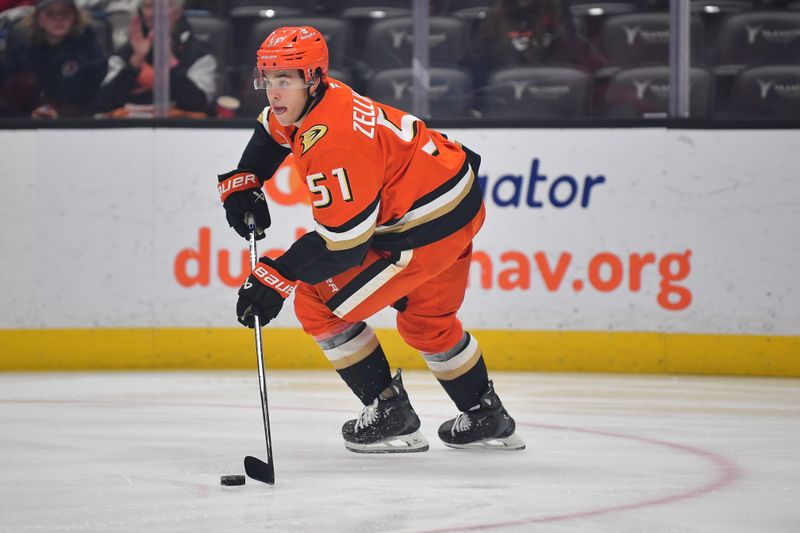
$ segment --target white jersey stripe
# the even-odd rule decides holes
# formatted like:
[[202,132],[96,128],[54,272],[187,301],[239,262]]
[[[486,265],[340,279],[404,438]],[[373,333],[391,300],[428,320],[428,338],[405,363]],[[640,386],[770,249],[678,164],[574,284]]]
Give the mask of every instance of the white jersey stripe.
[[354,309],[371,295],[376,292],[393,278],[407,267],[413,256],[413,250],[405,250],[400,253],[400,259],[395,263],[388,264],[386,268],[379,273],[333,310],[334,314],[339,317],[343,317]]

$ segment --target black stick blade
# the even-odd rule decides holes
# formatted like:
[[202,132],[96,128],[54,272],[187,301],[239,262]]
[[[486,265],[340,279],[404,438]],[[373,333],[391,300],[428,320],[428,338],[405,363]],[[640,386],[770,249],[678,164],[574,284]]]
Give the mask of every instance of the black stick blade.
[[259,459],[251,456],[245,456],[244,463],[245,471],[248,476],[253,479],[273,486],[275,482],[274,469],[274,465],[271,463],[266,463]]

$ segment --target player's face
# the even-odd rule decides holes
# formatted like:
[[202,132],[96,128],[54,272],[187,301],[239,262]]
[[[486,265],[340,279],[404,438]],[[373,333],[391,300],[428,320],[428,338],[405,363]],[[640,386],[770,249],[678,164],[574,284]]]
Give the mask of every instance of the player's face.
[[271,110],[280,124],[288,127],[298,121],[308,98],[308,85],[297,70],[283,70],[281,71],[267,71],[262,74]]

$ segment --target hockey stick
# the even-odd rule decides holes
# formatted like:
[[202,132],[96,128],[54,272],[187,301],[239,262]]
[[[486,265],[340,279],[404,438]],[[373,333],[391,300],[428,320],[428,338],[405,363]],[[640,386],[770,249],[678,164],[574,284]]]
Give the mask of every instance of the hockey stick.
[[[275,484],[274,466],[268,408],[264,360],[260,319],[256,313],[254,318],[256,350],[257,354],[261,403],[266,443],[266,463],[253,456],[246,456],[244,460],[245,473],[251,478],[271,485]],[[251,270],[255,269],[258,258],[256,242],[256,229],[253,215],[248,212],[246,219],[250,233],[249,237],[250,259]]]

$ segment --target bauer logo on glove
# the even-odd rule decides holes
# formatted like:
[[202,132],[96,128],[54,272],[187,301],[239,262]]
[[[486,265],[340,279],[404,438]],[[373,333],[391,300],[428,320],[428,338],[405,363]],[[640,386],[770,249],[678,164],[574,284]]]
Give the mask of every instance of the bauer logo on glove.
[[253,275],[262,283],[267,286],[272,288],[285,298],[291,295],[295,289],[294,283],[287,280],[263,263],[259,263],[253,271]]
[[258,181],[255,175],[251,173],[238,173],[218,183],[218,192],[222,201],[224,202],[230,194],[243,190],[259,187]]
[[262,182],[255,173],[247,170],[238,169],[218,176],[218,191],[226,213],[226,218],[230,226],[243,238],[249,239],[250,230],[245,219],[248,214],[252,214],[255,220],[256,232],[256,240],[264,238],[266,229],[270,227],[271,221],[265,194],[261,188]]
[[282,272],[277,262],[267,257],[262,257],[257,264],[238,292],[238,298],[236,310],[238,322],[248,327],[255,327],[254,317],[258,315],[262,326],[267,324],[279,314],[285,299],[293,293],[295,289],[296,281]]

